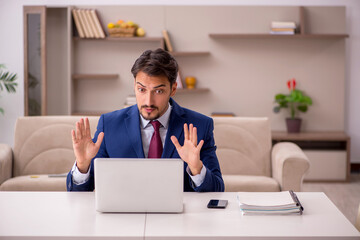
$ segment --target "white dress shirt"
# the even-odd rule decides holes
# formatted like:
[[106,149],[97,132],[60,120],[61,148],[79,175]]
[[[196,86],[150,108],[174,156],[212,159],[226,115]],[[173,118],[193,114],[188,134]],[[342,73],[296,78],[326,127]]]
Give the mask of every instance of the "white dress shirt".
[[[144,156],[147,157],[148,155],[150,143],[152,136],[154,132],[154,129],[149,120],[144,119],[140,113],[140,125],[142,141]],[[165,140],[168,129],[169,122],[172,106],[169,104],[166,112],[162,116],[157,119],[161,124],[159,130],[163,146],[164,147]],[[76,160],[72,170],[72,179],[74,184],[82,184],[86,182],[89,178],[90,174],[90,167],[87,173],[81,173],[77,167]],[[197,175],[193,176],[188,166],[186,169],[187,173],[188,173],[196,187],[200,186],[203,182],[205,178],[206,172],[206,168],[203,166],[200,173]]]

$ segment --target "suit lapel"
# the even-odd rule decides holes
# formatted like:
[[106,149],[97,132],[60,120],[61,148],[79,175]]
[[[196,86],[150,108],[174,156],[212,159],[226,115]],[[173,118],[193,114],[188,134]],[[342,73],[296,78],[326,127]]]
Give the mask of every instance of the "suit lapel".
[[172,106],[172,110],[170,116],[168,129],[165,141],[164,148],[162,156],[162,158],[171,158],[175,149],[175,147],[170,138],[171,136],[175,136],[179,141],[179,142],[182,146],[183,142],[183,126],[185,122],[184,116],[183,118],[184,113],[182,109],[174,100],[170,99],[170,103]]
[[141,136],[140,127],[139,113],[137,108],[137,104],[129,110],[128,115],[125,119],[125,123],[127,131],[127,133],[131,142],[135,152],[136,152],[138,158],[144,158],[144,154],[143,149]]

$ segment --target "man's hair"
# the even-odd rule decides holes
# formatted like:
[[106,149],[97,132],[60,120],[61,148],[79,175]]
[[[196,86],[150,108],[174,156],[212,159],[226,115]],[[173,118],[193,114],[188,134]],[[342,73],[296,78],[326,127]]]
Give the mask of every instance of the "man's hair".
[[178,65],[175,59],[166,51],[160,48],[154,50],[146,50],[135,62],[131,70],[132,73],[135,79],[140,70],[150,76],[166,76],[170,83],[171,87],[176,81],[178,70]]

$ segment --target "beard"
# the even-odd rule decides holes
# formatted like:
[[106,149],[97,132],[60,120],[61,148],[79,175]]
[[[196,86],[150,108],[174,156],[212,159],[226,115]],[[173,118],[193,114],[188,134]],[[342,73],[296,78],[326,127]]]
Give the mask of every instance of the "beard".
[[[140,108],[140,113],[143,118],[147,120],[154,120],[160,117],[160,115],[159,108],[153,105],[150,106],[146,105],[142,105]],[[146,110],[142,110],[146,108],[150,108],[155,109],[150,113],[146,112]],[[153,112],[157,112],[156,113],[154,116],[150,116],[155,113]]]

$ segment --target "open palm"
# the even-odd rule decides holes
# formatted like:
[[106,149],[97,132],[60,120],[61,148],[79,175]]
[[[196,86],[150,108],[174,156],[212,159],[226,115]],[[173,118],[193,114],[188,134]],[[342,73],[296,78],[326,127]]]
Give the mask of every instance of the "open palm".
[[78,169],[82,172],[87,172],[91,162],[91,159],[96,156],[96,155],[99,150],[102,141],[104,136],[103,132],[99,133],[96,143],[93,142],[91,138],[89,119],[87,118],[85,120],[81,118],[81,120],[76,123],[76,132],[72,129],[72,139],[74,152],[76,159]]
[[188,127],[186,123],[184,125],[184,145],[182,146],[179,144],[178,139],[174,136],[170,137],[177,150],[179,155],[183,161],[185,161],[188,165],[192,174],[195,175],[199,174],[201,170],[203,165],[201,160],[200,159],[200,152],[204,142],[202,139],[197,145],[197,128],[192,125],[194,124],[190,124],[188,129]]

